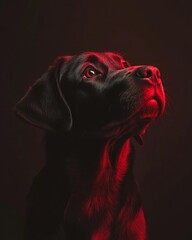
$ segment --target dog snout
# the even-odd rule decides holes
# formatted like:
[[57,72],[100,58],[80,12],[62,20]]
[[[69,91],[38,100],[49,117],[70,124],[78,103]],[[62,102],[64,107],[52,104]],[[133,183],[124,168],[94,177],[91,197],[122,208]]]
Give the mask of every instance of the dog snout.
[[140,79],[145,80],[153,84],[160,84],[161,82],[161,76],[160,72],[158,68],[154,66],[140,66],[136,68],[135,72],[135,76]]

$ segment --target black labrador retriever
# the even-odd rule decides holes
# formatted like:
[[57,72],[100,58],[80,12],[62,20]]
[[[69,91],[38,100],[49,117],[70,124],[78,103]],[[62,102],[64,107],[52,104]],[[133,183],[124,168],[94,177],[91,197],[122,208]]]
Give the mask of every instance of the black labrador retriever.
[[165,106],[165,97],[159,71],[156,67],[144,65],[138,66],[132,66],[119,55],[111,52],[100,53],[96,52],[86,52],[80,55],[59,57],[43,76],[38,79],[16,106],[16,113],[26,121],[36,126],[47,130],[47,162],[45,166],[35,179],[30,192],[28,202],[27,216],[24,239],[31,240],[57,239],[70,240],[146,240],[146,226],[139,193],[133,175],[133,157],[131,139],[133,137],[142,144],[142,137],[151,122],[163,113]]

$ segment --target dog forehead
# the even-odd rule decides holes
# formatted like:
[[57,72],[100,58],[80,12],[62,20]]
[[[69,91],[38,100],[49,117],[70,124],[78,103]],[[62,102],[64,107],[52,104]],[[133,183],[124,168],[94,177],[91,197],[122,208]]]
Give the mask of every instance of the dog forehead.
[[118,54],[111,52],[85,52],[76,57],[81,60],[82,64],[84,62],[88,62],[98,64],[103,64],[108,67],[111,68],[122,68],[122,62],[125,62],[125,60]]

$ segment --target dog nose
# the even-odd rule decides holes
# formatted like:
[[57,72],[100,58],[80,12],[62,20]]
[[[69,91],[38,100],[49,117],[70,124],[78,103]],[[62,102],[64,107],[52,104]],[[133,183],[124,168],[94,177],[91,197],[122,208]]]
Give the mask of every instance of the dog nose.
[[136,76],[144,80],[149,80],[149,78],[152,83],[156,83],[159,84],[161,81],[161,76],[160,72],[158,68],[153,66],[141,66],[137,68],[135,72]]

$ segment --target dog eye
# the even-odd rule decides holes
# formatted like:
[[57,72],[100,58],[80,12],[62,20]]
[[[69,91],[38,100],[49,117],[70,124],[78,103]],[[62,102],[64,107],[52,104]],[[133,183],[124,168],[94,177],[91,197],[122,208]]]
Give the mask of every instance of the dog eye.
[[84,72],[83,74],[83,78],[91,78],[95,76],[100,74],[100,72],[93,67],[91,66],[89,67],[87,67]]

